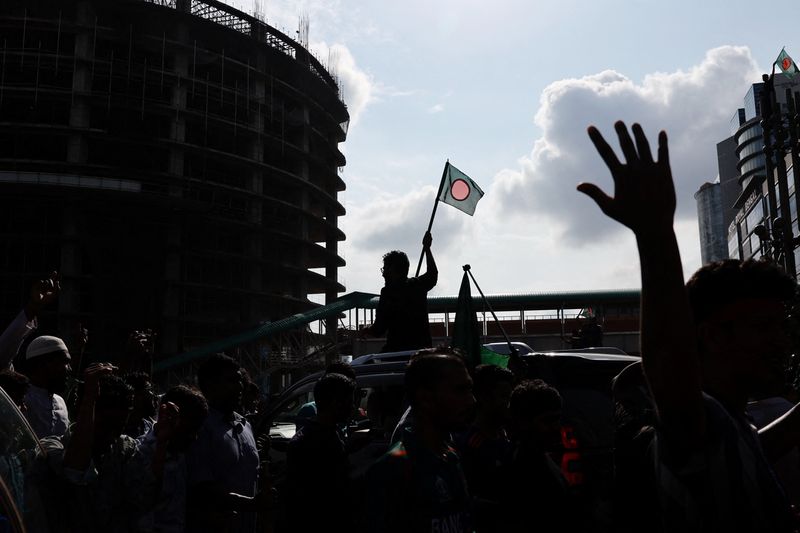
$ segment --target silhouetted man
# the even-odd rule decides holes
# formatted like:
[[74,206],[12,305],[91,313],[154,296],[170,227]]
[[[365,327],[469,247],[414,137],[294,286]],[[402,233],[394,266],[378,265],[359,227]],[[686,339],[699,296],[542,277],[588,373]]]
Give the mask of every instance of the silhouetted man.
[[631,229],[636,237],[642,276],[641,329],[642,366],[657,410],[655,444],[656,479],[664,531],[696,531],[787,532],[795,529],[787,500],[770,467],[768,457],[777,457],[797,442],[799,412],[797,407],[757,434],[744,413],[749,397],[775,385],[789,351],[789,339],[786,330],[786,303],[797,290],[793,281],[766,262],[731,260],[702,267],[684,287],[682,265],[673,225],[677,199],[670,169],[666,132],[660,132],[656,161],[641,126],[633,124],[633,139],[624,123],[616,122],[615,127],[626,162],[622,163],[596,128],[590,126],[588,134],[612,174],[615,186],[612,198],[593,184],[583,183],[577,189],[591,197],[606,215]]
[[535,530],[545,532],[576,532],[576,524],[579,520],[568,490],[568,485],[559,467],[548,454],[559,450],[561,442],[562,399],[558,391],[540,379],[525,381],[515,387],[510,397],[510,428],[513,436],[514,450],[506,486],[504,488],[507,492],[502,513],[498,513],[507,523],[499,530],[511,533]]
[[256,518],[255,513],[259,458],[251,425],[245,418],[235,411],[241,405],[244,383],[240,367],[234,359],[222,354],[210,356],[198,369],[198,386],[208,402],[209,414],[187,455],[189,485],[188,494],[187,531],[198,532],[227,530],[236,533],[250,533],[254,531]]
[[413,357],[408,366],[405,377],[406,392],[411,403],[414,420],[412,427],[405,430],[400,441],[367,472],[367,495],[368,531],[372,533],[428,533],[438,531],[465,533],[473,531],[471,504],[458,454],[449,442],[450,433],[465,429],[474,406],[475,400],[472,394],[472,381],[462,359],[448,347],[422,351]]
[[[141,476],[141,470],[136,467],[137,442],[122,432],[133,405],[133,389],[112,373],[117,369],[108,363],[92,364],[83,372],[84,382],[80,395],[77,419],[63,438],[63,475],[71,483],[64,495],[70,514],[73,530],[90,533],[135,531],[135,522],[143,510],[145,497],[153,490]],[[48,454],[59,454],[54,439],[44,439],[49,442]]]
[[66,404],[61,394],[65,390],[67,381],[71,371],[71,357],[65,344],[60,338],[49,336],[42,336],[33,340],[25,350],[24,373],[30,380],[30,385],[24,399],[27,408],[25,416],[38,437],[55,436],[60,437],[65,433],[69,425],[69,418]]
[[494,365],[477,365],[472,374],[476,404],[476,416],[469,429],[456,435],[455,441],[457,449],[462,460],[463,468],[474,504],[475,520],[477,532],[501,531],[497,528],[497,516],[505,482],[504,478],[512,457],[512,444],[506,432],[506,427],[509,420],[509,403],[515,380],[514,375],[510,370]]
[[386,343],[382,349],[384,353],[431,347],[432,343],[428,321],[427,302],[427,294],[438,282],[438,271],[431,250],[432,236],[428,231],[423,238],[423,247],[426,259],[426,272],[418,277],[408,278],[409,260],[405,253],[396,250],[388,253],[383,257],[382,274],[386,283],[382,290],[374,324],[361,330],[363,334],[375,337],[386,336]]
[[208,413],[207,402],[200,392],[183,385],[179,385],[168,390],[161,399],[158,415],[158,422],[143,436],[140,446],[140,475],[145,479],[150,481],[154,489],[147,499],[147,505],[142,516],[138,520],[139,533],[181,533],[185,532],[186,516],[187,476],[186,452],[195,440],[198,432]]
[[300,533],[328,530],[350,531],[353,526],[353,505],[349,475],[349,465],[346,445],[338,428],[350,419],[356,402],[361,399],[356,394],[357,386],[355,381],[341,374],[329,373],[322,376],[315,385],[314,392],[317,412],[314,418],[306,423],[288,444],[287,459],[286,497],[291,530]]

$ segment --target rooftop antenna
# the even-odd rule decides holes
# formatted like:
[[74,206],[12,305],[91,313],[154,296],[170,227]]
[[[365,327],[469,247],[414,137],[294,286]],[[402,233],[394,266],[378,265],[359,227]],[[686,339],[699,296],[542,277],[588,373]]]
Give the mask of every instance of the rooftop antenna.
[[265,23],[266,19],[264,5],[264,0],[253,0],[254,19],[255,18],[260,21]]
[[309,40],[310,18],[308,12],[304,12],[299,16],[298,39],[299,43],[305,48],[308,49],[309,44]]

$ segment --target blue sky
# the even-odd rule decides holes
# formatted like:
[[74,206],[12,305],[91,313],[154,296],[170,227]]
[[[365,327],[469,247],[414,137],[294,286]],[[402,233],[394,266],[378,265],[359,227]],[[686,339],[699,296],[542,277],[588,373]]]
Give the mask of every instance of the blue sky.
[[[592,122],[608,133],[615,118],[640,121],[651,136],[664,127],[670,135],[679,202],[677,229],[687,274],[699,266],[699,250],[693,191],[716,177],[716,143],[728,135],[728,122],[747,90],[785,45],[789,53],[800,56],[796,2],[770,2],[769,9],[744,1],[558,0],[476,2],[469,0],[383,2],[349,0],[262,1],[268,21],[293,35],[300,12],[309,14],[311,48],[324,58],[332,51],[354,121],[343,149],[349,161],[343,173],[348,189],[341,198],[349,213],[339,221],[349,237],[341,247],[348,264],[339,274],[349,290],[378,291],[382,283],[378,271],[383,251],[403,248],[415,262],[444,161],[447,157],[488,192],[472,218],[443,205],[434,228],[434,251],[441,268],[437,294],[456,294],[463,264],[469,262],[486,293],[638,287],[638,265],[632,236],[606,222],[588,199],[573,191],[576,183],[587,179],[609,188],[611,180],[585,135],[585,126]],[[254,0],[230,0],[231,4],[252,12]]]

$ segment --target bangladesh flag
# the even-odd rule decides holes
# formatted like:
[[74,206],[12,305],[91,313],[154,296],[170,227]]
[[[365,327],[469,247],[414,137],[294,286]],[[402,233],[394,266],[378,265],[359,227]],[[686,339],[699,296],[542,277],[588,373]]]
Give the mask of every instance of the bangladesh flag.
[[481,363],[481,353],[480,332],[476,314],[473,306],[469,276],[466,270],[463,276],[458,298],[451,343],[454,348],[459,348],[465,354],[467,367],[471,369]]
[[783,48],[775,62],[775,63],[787,77],[791,79],[794,75],[798,73],[798,67],[789,55],[788,55]]
[[472,179],[448,162],[446,164],[439,200],[452,206],[470,215],[473,215],[477,204],[484,194],[480,188]]

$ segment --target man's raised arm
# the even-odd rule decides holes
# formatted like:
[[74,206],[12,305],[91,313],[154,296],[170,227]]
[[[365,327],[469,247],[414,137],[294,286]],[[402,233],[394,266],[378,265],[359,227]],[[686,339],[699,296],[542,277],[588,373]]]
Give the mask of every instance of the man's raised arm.
[[581,183],[577,189],[592,198],[606,215],[631,229],[635,234],[640,258],[642,285],[641,312],[641,348],[643,365],[658,411],[661,423],[673,439],[679,439],[679,445],[692,447],[704,436],[706,421],[702,398],[701,382],[696,335],[684,282],[680,255],[673,227],[676,199],[669,161],[667,137],[663,130],[658,136],[658,160],[653,160],[650,148],[641,126],[633,124],[633,140],[625,124],[620,121],[614,124],[626,162],[622,164],[596,127],[589,127],[588,134],[611,173],[614,181],[614,197],[610,197],[594,184]]

